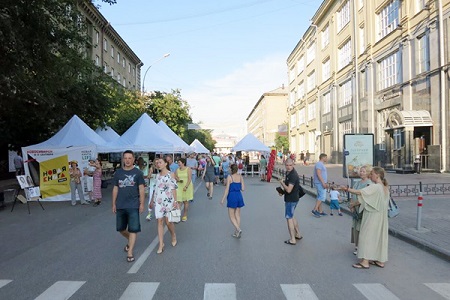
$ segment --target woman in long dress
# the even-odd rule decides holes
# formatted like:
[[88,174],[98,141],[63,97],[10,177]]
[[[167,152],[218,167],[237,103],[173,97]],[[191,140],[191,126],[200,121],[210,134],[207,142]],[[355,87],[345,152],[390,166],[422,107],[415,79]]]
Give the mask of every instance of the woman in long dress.
[[150,208],[154,207],[155,217],[157,219],[159,246],[156,254],[161,254],[164,250],[164,221],[167,226],[172,238],[171,246],[176,247],[177,241],[174,224],[168,221],[168,215],[172,209],[178,209],[176,188],[177,189],[178,187],[176,183],[175,174],[170,172],[168,161],[164,158],[160,158],[156,160],[156,166],[159,170],[159,174],[157,175],[153,195],[150,204]]
[[175,177],[179,186],[177,190],[177,200],[180,206],[182,202],[184,205],[183,215],[181,221],[183,222],[187,221],[187,217],[189,206],[189,202],[193,200],[194,192],[192,181],[192,172],[191,168],[187,167],[185,158],[179,158],[178,163],[179,166],[175,173]]
[[238,167],[236,164],[232,164],[230,168],[232,173],[226,179],[226,187],[221,202],[222,206],[226,198],[227,200],[228,214],[231,222],[235,228],[235,231],[232,235],[233,237],[240,238],[242,233],[240,226],[240,209],[245,205],[243,198],[242,193],[245,189],[244,179],[243,179],[242,175],[238,174]]
[[93,186],[92,197],[94,200],[94,205],[92,206],[97,206],[101,204],[102,198],[101,184],[102,182],[102,167],[101,162],[98,158],[95,160],[94,167],[95,165],[95,170],[93,173]]
[[383,268],[388,258],[388,209],[390,194],[387,180],[385,178],[385,172],[383,168],[378,167],[374,167],[370,173],[370,177],[373,183],[366,187],[360,190],[345,188],[349,193],[358,195],[358,200],[350,205],[351,208],[360,204],[363,215],[361,223],[357,255],[360,261],[352,266],[358,269],[368,269],[371,264]]

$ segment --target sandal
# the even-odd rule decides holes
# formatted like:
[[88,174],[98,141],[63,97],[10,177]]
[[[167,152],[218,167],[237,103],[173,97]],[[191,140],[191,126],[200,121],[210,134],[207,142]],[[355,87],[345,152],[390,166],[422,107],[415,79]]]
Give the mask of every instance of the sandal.
[[353,264],[352,267],[358,269],[369,269],[370,266],[365,266],[360,263],[355,263],[357,264]]
[[384,264],[380,263],[382,262],[376,261],[370,261],[369,264],[374,265],[381,268],[384,268]]
[[293,245],[296,245],[296,243],[293,243],[289,240],[287,240],[283,242],[286,244]]
[[135,260],[134,256],[127,256],[127,262],[134,262]]
[[304,236],[297,237],[296,235],[295,239],[297,240],[301,240],[303,237]]

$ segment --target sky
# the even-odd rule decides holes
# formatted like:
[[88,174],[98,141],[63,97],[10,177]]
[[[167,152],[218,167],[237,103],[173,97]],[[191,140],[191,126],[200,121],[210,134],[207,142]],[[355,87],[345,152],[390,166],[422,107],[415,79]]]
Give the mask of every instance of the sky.
[[[158,1],[150,0],[117,0],[117,4],[111,5],[95,0],[95,4],[100,5],[100,11],[145,65],[141,69],[141,81],[148,68],[145,80],[145,91],[155,90],[169,93],[175,89],[180,89],[182,98],[190,104],[190,113],[194,122],[215,130],[213,134],[227,134],[241,137],[246,134],[246,120],[257,102],[263,94],[287,84],[288,76],[287,59],[309,26],[311,19],[322,2],[321,0],[258,0],[198,1],[175,0]],[[168,57],[162,58],[169,53]]]

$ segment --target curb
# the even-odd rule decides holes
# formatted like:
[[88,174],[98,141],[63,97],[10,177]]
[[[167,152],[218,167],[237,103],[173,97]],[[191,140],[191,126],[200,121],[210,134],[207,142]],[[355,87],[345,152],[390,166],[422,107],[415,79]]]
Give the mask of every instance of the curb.
[[[450,262],[450,251],[437,246],[423,240],[421,240],[410,234],[404,231],[402,231],[389,227],[389,233],[390,235],[406,242],[418,248],[436,256],[440,258]],[[307,194],[314,197],[317,195],[309,186],[302,186]],[[346,214],[351,215],[351,213],[346,206],[341,206],[341,211]],[[324,202],[328,205],[331,203],[328,200]],[[273,175],[271,176],[278,179],[278,175]]]

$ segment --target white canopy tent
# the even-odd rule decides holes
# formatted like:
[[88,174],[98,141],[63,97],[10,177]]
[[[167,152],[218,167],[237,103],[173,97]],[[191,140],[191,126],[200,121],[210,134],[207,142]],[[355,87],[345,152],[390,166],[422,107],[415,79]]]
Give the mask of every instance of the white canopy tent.
[[255,137],[252,133],[249,133],[239,141],[231,150],[233,152],[243,151],[250,152],[248,151],[266,152],[270,152],[270,149]]
[[98,135],[102,137],[106,142],[111,142],[117,140],[120,136],[115,130],[108,126],[104,126],[106,127],[98,127],[95,131]]
[[99,148],[99,152],[107,153],[116,152],[122,152],[126,150],[131,150],[135,152],[172,152],[177,151],[177,147],[175,143],[165,131],[152,120],[148,114],[144,113],[125,133],[116,140],[112,142],[110,142]]
[[208,154],[211,152],[197,139],[196,139],[189,145],[194,148],[193,149],[194,152],[200,154]]
[[175,148],[179,149],[174,152],[180,152],[187,153],[191,151],[194,151],[192,146],[190,146],[179,137],[164,121],[160,120],[157,125],[161,127],[162,129],[166,134],[175,144]]

